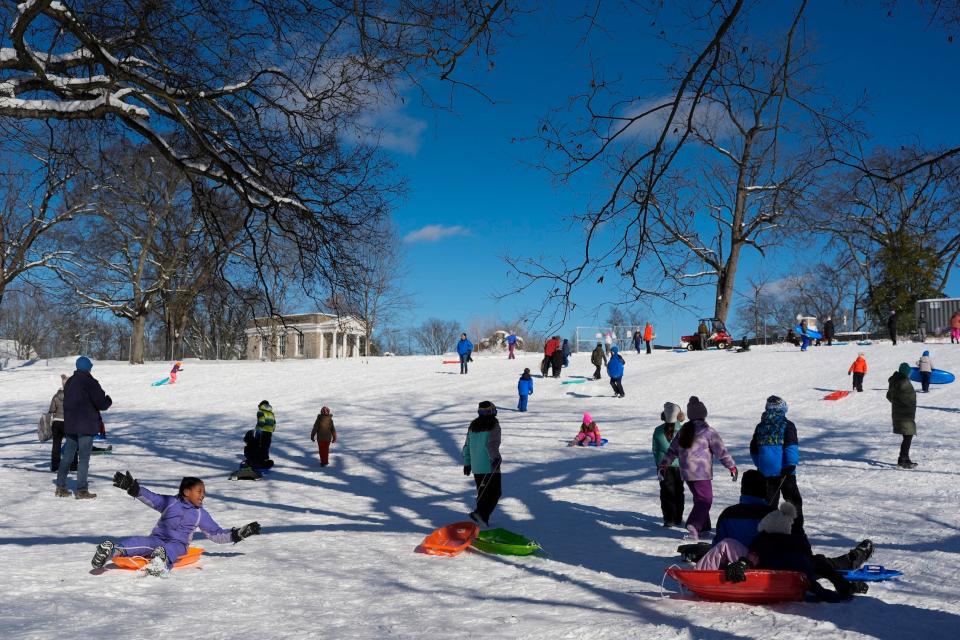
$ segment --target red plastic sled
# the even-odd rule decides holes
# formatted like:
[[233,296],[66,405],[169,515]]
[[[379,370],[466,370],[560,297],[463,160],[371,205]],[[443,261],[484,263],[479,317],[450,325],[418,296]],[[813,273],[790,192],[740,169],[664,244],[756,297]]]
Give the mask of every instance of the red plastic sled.
[[453,556],[457,555],[467,548],[477,536],[479,528],[474,522],[463,521],[447,525],[434,531],[426,537],[416,550],[429,555]]
[[444,360],[443,359],[442,364],[458,364],[461,362],[458,360]]
[[[141,556],[116,556],[111,560],[117,568],[129,570],[138,570],[149,564],[149,559]],[[178,568],[196,563],[203,552],[203,549],[199,547],[189,547],[186,554],[182,556],[173,564],[173,568]]]
[[824,400],[838,400],[842,398],[846,397],[850,394],[850,390],[839,390],[831,393],[823,397]]
[[707,600],[729,602],[754,603],[759,604],[802,600],[809,585],[805,575],[796,571],[751,570],[745,572],[746,580],[742,582],[731,582],[726,580],[723,570],[700,570],[672,567],[667,569],[666,573],[690,591]]

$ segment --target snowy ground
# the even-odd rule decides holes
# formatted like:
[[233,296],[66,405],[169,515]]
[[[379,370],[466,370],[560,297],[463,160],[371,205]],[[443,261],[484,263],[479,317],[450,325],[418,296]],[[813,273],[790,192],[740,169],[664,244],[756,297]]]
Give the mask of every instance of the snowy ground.
[[[460,632],[474,638],[859,638],[955,638],[960,624],[960,470],[960,400],[956,383],[918,395],[918,433],[912,455],[921,467],[911,472],[895,468],[899,438],[891,433],[885,380],[902,360],[916,361],[919,345],[881,343],[864,349],[870,368],[863,393],[833,403],[820,400],[829,390],[849,387],[846,371],[860,347],[814,348],[807,354],[782,346],[759,348],[748,354],[656,352],[650,356],[626,353],[625,399],[615,399],[606,380],[568,385],[537,378],[528,414],[516,413],[516,380],[524,365],[536,371],[539,357],[477,357],[468,377],[433,357],[291,362],[186,362],[178,385],[152,388],[149,383],[166,375],[170,364],[96,363],[93,372],[115,403],[105,417],[116,453],[92,458],[91,489],[101,496],[93,502],[54,498],[48,444],[37,443],[35,423],[73,360],[41,362],[0,371],[0,560],[5,583],[0,604],[0,638],[49,638],[71,628],[97,638],[162,637],[246,638],[437,638]],[[879,547],[872,561],[906,571],[904,579],[874,586],[869,594],[844,604],[795,603],[767,607],[710,603],[660,595],[663,570],[675,561],[681,531],[662,529],[649,440],[663,403],[700,395],[742,471],[751,467],[747,445],[767,394],[786,397],[800,436],[799,481],[810,538],[818,552],[839,554],[869,535]],[[162,580],[119,570],[91,572],[90,557],[101,539],[149,534],[157,514],[110,485],[113,471],[127,469],[151,489],[173,494],[183,474],[206,478],[206,508],[223,527],[259,520],[264,534],[234,546],[197,539],[208,550],[201,562]],[[413,550],[432,528],[464,518],[472,505],[473,483],[461,473],[460,449],[467,426],[483,398],[496,402],[503,431],[504,495],[492,522],[541,542],[550,557],[507,558],[468,552],[456,558],[426,557]],[[261,398],[273,403],[279,423],[272,450],[277,467],[265,482],[228,481]],[[322,470],[308,433],[322,403],[332,407],[340,439],[332,449],[332,466]],[[566,448],[587,409],[611,443],[603,449]],[[718,465],[713,516],[737,499],[738,487]],[[937,367],[960,372],[960,348],[929,344]],[[574,355],[569,375],[590,375],[589,354]]]

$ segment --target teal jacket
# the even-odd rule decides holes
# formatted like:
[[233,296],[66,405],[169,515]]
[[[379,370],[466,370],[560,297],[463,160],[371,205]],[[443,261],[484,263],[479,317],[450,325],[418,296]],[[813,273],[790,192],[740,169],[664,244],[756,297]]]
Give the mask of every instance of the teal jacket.
[[471,466],[473,474],[480,474],[499,473],[501,460],[500,454],[501,430],[498,422],[495,416],[480,416],[472,421],[462,450],[464,466]]
[[[652,450],[656,465],[659,465],[666,454],[672,441],[666,438],[665,431],[667,424],[663,423],[654,429],[652,443]],[[675,459],[670,465],[674,467],[679,467],[679,459]],[[678,425],[673,425],[674,429],[674,438],[679,431]]]

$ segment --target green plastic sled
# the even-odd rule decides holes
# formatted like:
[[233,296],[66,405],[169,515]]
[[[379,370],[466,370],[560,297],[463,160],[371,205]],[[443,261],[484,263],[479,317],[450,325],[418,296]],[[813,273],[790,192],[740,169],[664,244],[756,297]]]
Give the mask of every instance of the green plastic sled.
[[500,528],[480,531],[473,541],[472,546],[483,552],[502,555],[527,556],[542,550],[539,544],[519,534]]

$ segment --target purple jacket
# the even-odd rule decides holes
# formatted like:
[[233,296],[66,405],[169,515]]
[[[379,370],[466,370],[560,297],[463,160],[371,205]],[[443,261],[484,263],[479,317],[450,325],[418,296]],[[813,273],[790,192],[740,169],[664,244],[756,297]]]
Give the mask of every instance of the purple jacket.
[[232,542],[231,530],[221,528],[202,507],[195,507],[186,500],[173,496],[156,494],[141,486],[138,499],[152,508],[162,513],[151,534],[166,542],[178,542],[188,547],[196,529],[200,529],[213,542],[222,544]]
[[669,466],[678,455],[682,479],[688,481],[712,480],[713,474],[713,457],[719,458],[722,464],[728,469],[732,470],[736,466],[732,456],[728,453],[722,440],[718,433],[703,420],[693,420],[695,437],[693,443],[689,449],[682,449],[679,444],[679,429],[660,465]]

